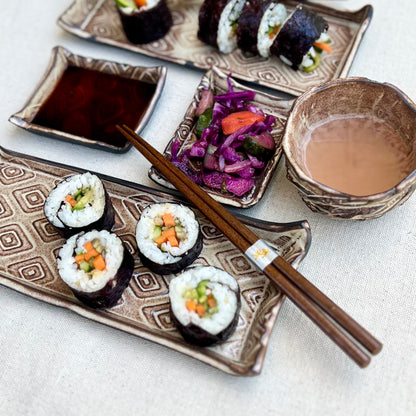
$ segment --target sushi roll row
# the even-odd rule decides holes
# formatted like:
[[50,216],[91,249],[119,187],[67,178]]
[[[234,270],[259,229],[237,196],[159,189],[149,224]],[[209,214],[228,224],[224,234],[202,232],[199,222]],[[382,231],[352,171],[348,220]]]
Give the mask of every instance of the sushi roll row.
[[173,23],[172,15],[168,6],[166,0],[115,0],[116,7],[122,24],[123,29],[129,41],[135,44],[145,44],[159,39],[165,36],[170,29]]
[[46,199],[44,206],[44,212],[47,219],[59,234],[67,240],[59,252],[57,263],[59,275],[80,301],[93,308],[110,308],[116,304],[130,280],[134,267],[134,259],[120,238],[115,234],[110,232],[115,222],[115,212],[110,198],[102,182],[95,174],[87,173],[69,176],[56,185]]
[[198,18],[199,22],[198,37],[202,42],[218,48],[223,53],[230,53],[237,47],[246,52],[257,54],[265,58],[275,56],[294,69],[310,72],[317,68],[320,63],[320,55],[324,50],[330,52],[332,48],[328,45],[332,42],[327,34],[328,24],[325,19],[303,5],[298,5],[292,13],[288,14],[285,6],[281,3],[275,1],[251,0],[244,1],[236,0],[205,0],[200,9]]
[[[115,211],[104,185],[97,176],[88,172],[84,174],[70,176],[59,183],[50,193],[46,200],[44,207],[45,216],[60,234],[67,239],[58,253],[57,266],[60,277],[71,290],[76,298],[91,308],[110,308],[116,305],[130,281],[134,270],[134,259],[122,241],[116,234],[111,232],[114,222]],[[189,268],[171,280],[169,287],[169,295],[172,319],[185,340],[200,346],[206,346],[225,341],[233,332],[237,324],[241,302],[238,283],[233,277],[224,271],[210,266],[199,266]],[[136,229],[136,238],[138,253],[143,265],[155,273],[164,275],[181,272],[195,261],[201,252],[203,244],[202,234],[199,223],[191,209],[180,204],[168,203],[154,203],[146,207],[141,213]]]

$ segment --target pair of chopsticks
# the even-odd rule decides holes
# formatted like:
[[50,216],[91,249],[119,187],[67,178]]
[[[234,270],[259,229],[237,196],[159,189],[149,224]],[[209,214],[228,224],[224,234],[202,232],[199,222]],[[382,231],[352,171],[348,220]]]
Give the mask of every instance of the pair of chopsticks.
[[266,243],[196,184],[152,146],[127,126],[123,124],[123,127],[117,126],[118,130],[152,163],[157,170],[167,178],[176,189],[180,192],[206,216],[229,240],[257,265],[270,280],[324,332],[353,360],[362,368],[366,367],[370,362],[370,354],[375,355],[381,350],[382,344],[297,271],[287,262],[270,248]]

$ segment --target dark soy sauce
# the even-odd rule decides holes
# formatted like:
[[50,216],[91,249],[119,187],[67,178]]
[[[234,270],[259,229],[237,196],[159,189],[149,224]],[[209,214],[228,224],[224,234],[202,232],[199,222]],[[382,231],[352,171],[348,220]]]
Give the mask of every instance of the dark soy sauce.
[[132,130],[136,128],[143,114],[148,106],[155,91],[157,85],[112,74],[103,73],[99,71],[72,66],[68,66],[56,87],[33,119],[33,123],[43,126],[89,139],[103,142],[121,148],[125,146],[126,140],[122,134],[115,128],[117,124],[127,124]]

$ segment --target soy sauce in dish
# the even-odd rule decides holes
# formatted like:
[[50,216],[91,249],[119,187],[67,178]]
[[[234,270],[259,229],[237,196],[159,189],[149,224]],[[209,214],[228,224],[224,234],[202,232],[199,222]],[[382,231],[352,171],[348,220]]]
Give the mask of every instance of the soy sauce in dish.
[[345,115],[330,118],[311,126],[305,137],[305,167],[313,179],[336,190],[358,196],[364,196],[386,191],[395,186],[415,169],[415,156],[395,130],[382,120],[368,117],[362,117],[355,115]]
[[55,88],[35,116],[32,122],[39,125],[86,138],[103,142],[121,148],[126,144],[126,140],[116,128],[117,124],[125,124],[135,130],[155,91],[156,86],[142,81],[105,73],[95,70],[72,66],[68,66]]

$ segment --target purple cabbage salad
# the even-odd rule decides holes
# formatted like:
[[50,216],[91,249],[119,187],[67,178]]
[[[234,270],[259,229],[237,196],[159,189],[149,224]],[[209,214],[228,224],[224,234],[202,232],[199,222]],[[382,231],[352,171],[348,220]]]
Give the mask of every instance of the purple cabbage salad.
[[[255,175],[259,173],[273,154],[275,149],[275,143],[270,133],[275,122],[275,117],[271,115],[265,115],[261,109],[257,108],[251,102],[255,96],[255,92],[250,90],[235,92],[228,76],[228,92],[214,96],[210,89],[204,89],[195,113],[198,119],[194,130],[198,140],[189,148],[179,154],[180,141],[175,140],[171,149],[171,162],[178,167],[197,184],[241,196],[249,192],[255,184]],[[223,132],[222,121],[231,114],[245,111],[256,113],[258,121],[244,125],[228,135]]]

